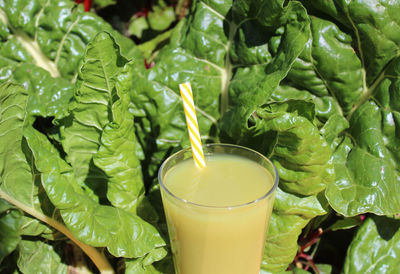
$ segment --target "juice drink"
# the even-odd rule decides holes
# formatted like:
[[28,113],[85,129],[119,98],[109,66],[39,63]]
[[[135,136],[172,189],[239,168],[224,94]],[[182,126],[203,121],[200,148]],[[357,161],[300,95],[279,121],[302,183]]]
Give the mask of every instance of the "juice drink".
[[241,147],[220,144],[207,147],[205,149],[207,167],[203,169],[197,168],[190,157],[184,157],[184,151],[172,156],[179,159],[167,160],[160,171],[160,181],[162,188],[163,203],[168,225],[176,272],[182,274],[236,274],[246,274],[259,273],[267,229],[272,207],[277,180],[277,176],[274,166],[265,158],[259,154]]

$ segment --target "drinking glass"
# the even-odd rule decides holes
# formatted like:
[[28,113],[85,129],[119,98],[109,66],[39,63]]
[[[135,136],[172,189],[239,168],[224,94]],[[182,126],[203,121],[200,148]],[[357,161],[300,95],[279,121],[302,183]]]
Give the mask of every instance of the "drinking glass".
[[[203,146],[204,154],[207,160],[218,154],[239,156],[250,160],[254,165],[258,165],[266,171],[265,182],[272,186],[259,195],[257,199],[241,204],[234,204],[230,206],[212,206],[196,203],[177,196],[169,189],[166,180],[169,171],[182,162],[192,157],[191,148],[184,149],[167,158],[160,168],[158,176],[171,245],[176,273],[181,274],[221,274],[225,273],[234,274],[254,274],[259,273],[270,218],[279,177],[276,168],[270,160],[258,152],[241,146],[228,144],[208,144]],[[187,183],[191,183],[189,177]]]

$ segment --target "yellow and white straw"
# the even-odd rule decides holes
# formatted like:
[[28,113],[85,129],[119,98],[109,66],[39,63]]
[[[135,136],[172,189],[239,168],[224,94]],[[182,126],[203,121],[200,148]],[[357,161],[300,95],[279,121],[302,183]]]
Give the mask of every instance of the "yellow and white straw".
[[196,114],[191,86],[189,82],[179,85],[179,87],[183,103],[186,119],[192,150],[194,161],[197,167],[204,168],[206,165],[202,148],[202,146]]

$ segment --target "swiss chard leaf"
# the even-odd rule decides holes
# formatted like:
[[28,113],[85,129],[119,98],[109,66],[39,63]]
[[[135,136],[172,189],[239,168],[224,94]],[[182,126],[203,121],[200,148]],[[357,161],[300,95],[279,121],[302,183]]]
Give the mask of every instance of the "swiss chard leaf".
[[372,212],[378,214],[394,214],[400,212],[400,203],[398,199],[400,192],[399,184],[400,176],[398,165],[400,159],[399,146],[399,134],[395,129],[400,123],[398,112],[400,108],[395,101],[399,94],[398,81],[400,59],[396,58],[385,71],[385,76],[376,89],[374,95],[375,100],[369,100],[362,104],[355,110],[350,119],[350,127],[348,131],[352,138],[345,137],[337,141],[338,145],[334,154],[336,180],[334,184],[329,185],[326,194],[327,198],[334,209],[342,214],[351,216],[367,212]]
[[[23,147],[22,132],[25,119],[25,111],[27,100],[27,94],[21,86],[13,84],[7,83],[1,85],[0,93],[1,117],[0,129],[2,133],[2,143],[7,145],[1,145],[1,155],[5,155],[0,158],[1,175],[1,190],[5,192],[13,197],[17,197],[27,204],[32,204],[32,199],[37,196],[32,193],[32,183],[35,181],[32,175],[31,169],[25,158]],[[33,204],[39,208],[40,204],[38,199],[35,199]],[[14,183],[19,181],[28,187],[21,187],[21,185]],[[37,186],[34,192],[37,195]]]
[[22,240],[19,247],[19,258],[17,262],[18,267],[21,272],[26,273],[68,273],[68,266],[65,262],[64,253],[63,242],[49,242],[37,240],[36,241],[26,240]]
[[45,1],[39,0],[29,1],[25,0],[17,1],[0,1],[0,82],[11,81],[17,82],[25,87],[29,94],[28,110],[30,114],[45,117],[53,117],[60,119],[68,114],[68,105],[73,95],[73,84],[76,80],[78,73],[78,67],[85,52],[86,46],[100,30],[107,31],[113,34],[118,43],[123,46],[123,54],[130,57],[137,56],[138,51],[132,41],[112,29],[110,25],[93,13],[85,13],[81,5],[77,5],[72,1]]
[[161,265],[157,265],[158,262],[155,264],[151,264],[155,261],[160,261],[166,254],[168,252],[164,249],[164,253],[156,252],[153,254],[149,254],[145,257],[133,260],[129,259],[125,260],[125,273],[140,274],[170,274],[175,273],[174,268],[172,264]]
[[125,64],[127,60],[119,54],[119,48],[112,37],[106,33],[100,33],[88,44],[82,66],[79,70],[77,86],[74,98],[75,102],[70,116],[61,122],[62,145],[68,156],[67,158],[74,169],[74,173],[79,182],[86,181],[86,189],[95,193],[100,199],[104,197],[107,179],[107,175],[93,164],[93,157],[100,145],[100,140],[102,131],[105,126],[112,121],[111,107],[117,98],[114,89],[116,76]]
[[396,273],[398,270],[398,264],[400,253],[400,221],[384,217],[374,216],[366,219],[357,232],[348,249],[344,267],[344,273]]
[[[3,84],[1,91],[1,114],[2,139],[10,145],[2,147],[2,154],[6,155],[11,154],[15,156],[0,159],[2,171],[1,192],[1,198],[10,197],[30,208],[32,212],[42,213],[41,208],[46,205],[38,200],[42,195],[38,194],[38,186],[34,174],[40,174],[41,183],[49,196],[51,201],[60,211],[64,221],[77,237],[94,246],[107,246],[111,253],[116,256],[141,257],[156,248],[163,246],[164,242],[155,229],[138,217],[113,207],[100,205],[88,197],[83,195],[83,191],[76,182],[72,169],[60,156],[58,152],[44,135],[30,126],[31,118],[26,119],[25,112],[27,97],[25,90],[20,86],[11,84]],[[30,163],[38,169],[31,168],[25,155],[31,155],[31,150],[35,161]],[[28,143],[24,142],[22,135],[23,130]],[[115,216],[116,220],[109,222],[110,216]]]
[[[309,113],[309,109],[313,110],[313,103],[311,106],[303,101],[287,101],[289,102],[271,103],[259,109],[255,114],[260,118],[254,128],[250,128],[251,134],[256,135],[267,132],[277,132],[276,139],[273,141],[274,145],[272,149],[271,158],[277,168],[280,179],[280,187],[288,192],[306,195],[316,194],[325,189],[328,184],[334,180],[334,174],[333,165],[330,160],[331,156],[331,150],[329,146],[321,135],[317,127],[310,122],[314,119],[314,112]],[[252,141],[248,141],[249,145]]]
[[11,73],[8,77],[4,77],[0,82],[5,81],[10,81],[21,84],[25,87],[29,94],[27,106],[27,112],[31,115],[46,117],[54,117],[59,119],[65,117],[68,113],[68,105],[73,95],[73,84],[63,78],[53,78],[49,72],[31,63],[22,63],[17,66],[4,67],[3,72]]
[[[2,237],[1,252],[1,259],[18,246],[17,251],[18,264],[21,270],[33,266],[25,265],[23,257],[24,248],[23,241],[21,243],[21,236],[41,236],[41,239],[51,239],[55,238],[53,230],[45,224],[41,222],[33,216],[52,216],[47,219],[54,218],[56,221],[58,217],[57,211],[48,199],[40,183],[40,174],[35,168],[32,154],[27,145],[26,141],[23,137],[23,128],[27,118],[27,114],[26,107],[28,103],[28,97],[26,91],[22,86],[10,83],[5,83],[0,86],[0,121],[1,143],[8,145],[0,147],[0,175],[0,194],[2,207],[1,218],[1,232],[7,234]],[[24,215],[13,207],[4,207],[4,199],[23,210],[29,212],[29,215]],[[41,265],[37,262],[37,267],[46,267]],[[35,249],[30,252],[38,252]]]
[[[95,164],[104,171],[109,179],[108,184],[107,196],[109,201],[115,206],[136,213],[138,206],[147,204],[142,202],[145,198],[144,194],[145,190],[142,175],[141,164],[140,160],[143,160],[143,151],[136,137],[134,129],[134,115],[129,110],[129,94],[119,92],[115,95],[120,98],[112,105],[111,110],[112,119],[104,128],[101,138],[99,148],[93,159]],[[146,206],[145,209],[147,217],[151,215],[153,210],[151,206]]]
[[[78,5],[72,1],[61,0],[63,1],[53,0],[45,1],[39,0],[31,1],[27,0],[15,1],[6,0],[0,2],[0,17],[3,24],[4,32],[8,32],[12,37],[7,37],[7,45],[3,46],[3,54],[2,59],[7,58],[10,64],[14,62],[27,62],[32,63],[47,70],[54,77],[61,76],[69,80],[77,78],[77,68],[85,51],[86,46],[100,30],[112,32],[119,43],[125,45],[125,49],[124,54],[130,57],[134,49],[133,43],[128,39],[114,30],[99,17],[92,13],[87,13],[83,11],[82,5]],[[19,49],[19,51],[12,51],[13,48]]]
[[[369,212],[381,215],[400,213],[400,138],[399,134],[400,120],[400,38],[400,1],[282,1],[261,1],[249,0],[227,1],[205,0],[193,1],[189,15],[176,26],[168,45],[158,53],[153,69],[144,70],[142,58],[131,41],[113,30],[103,20],[71,1],[40,0],[0,1],[0,82],[9,82],[0,88],[0,142],[8,145],[0,147],[0,193],[14,198],[36,212],[64,220],[68,227],[83,241],[95,246],[106,246],[112,255],[133,258],[125,260],[126,271],[136,273],[164,273],[171,270],[171,257],[153,265],[165,255],[164,243],[156,230],[136,215],[156,224],[153,209],[143,192],[149,187],[161,161],[173,151],[189,145],[184,114],[177,85],[188,80],[192,83],[202,137],[205,142],[232,142],[252,147],[270,157],[278,168],[281,178],[264,255],[262,271],[281,272],[290,263],[297,249],[297,237],[310,219],[326,213],[326,199],[336,212],[349,217]],[[373,217],[364,223],[350,247],[344,272],[390,271],[398,255],[397,222],[383,217]],[[41,271],[25,261],[38,248],[49,251],[37,257],[43,262],[50,262],[56,272],[65,270],[55,249],[53,230],[27,215],[22,216],[13,208],[0,214],[0,226],[13,235],[0,252],[0,260],[20,245],[19,263],[20,271],[34,272]],[[336,228],[347,228],[360,223],[355,216],[336,223]],[[20,235],[42,236],[38,242],[20,241]],[[160,205],[159,196],[155,190],[151,195],[151,203]],[[379,247],[375,253],[365,247],[366,241]],[[110,225],[109,216],[120,216]],[[43,121],[55,124],[50,128],[42,125]],[[165,231],[165,223],[158,223],[160,231]],[[50,118],[33,120],[32,115]],[[135,63],[127,62],[130,57],[135,57]],[[23,138],[23,122],[27,127]],[[23,86],[11,85],[10,80]]]
[[278,273],[286,269],[288,264],[292,261],[298,249],[297,240],[303,229],[311,219],[318,215],[322,215],[326,214],[326,211],[316,196],[310,196],[303,198],[298,197],[295,195],[286,193],[278,188],[274,204],[274,209],[271,217],[263,259],[261,268],[271,273]]
[[18,245],[21,239],[20,236],[20,229],[22,224],[21,219],[22,213],[18,210],[9,205],[8,203],[1,199],[0,200],[0,264],[2,263],[3,259],[11,253]]
[[329,2],[321,0],[314,1],[307,0],[300,1],[310,8],[310,11],[317,10],[319,17],[323,17],[323,15],[327,15],[331,17],[333,21],[347,28],[346,32],[352,35],[355,46],[359,54],[363,72],[366,76],[363,80],[366,84],[364,88],[371,85],[381,73],[385,66],[394,58],[398,56],[400,48],[400,38],[399,34],[400,28],[400,18],[394,15],[400,12],[400,3],[397,1],[381,2],[376,0],[372,1],[341,1]]
[[[134,128],[134,116],[129,111],[129,96],[125,93],[115,91],[116,77],[126,65],[130,66],[125,58],[120,55],[119,47],[109,33],[100,32],[88,46],[82,65],[78,79],[74,105],[71,111],[71,116],[61,121],[62,143],[68,159],[74,169],[74,173],[79,182],[83,182],[88,193],[100,201],[105,200],[105,195],[112,205],[135,213],[144,198],[145,192],[140,163],[143,155],[140,145],[136,139]],[[152,207],[146,206],[147,212],[146,217],[151,219]]]
[[397,31],[399,20],[392,18],[394,12],[400,10],[400,2],[382,3],[378,1],[339,2],[311,1],[302,1],[310,14],[311,35],[303,51],[295,62],[277,93],[281,96],[294,96],[312,99],[316,106],[318,120],[316,124],[324,137],[334,151],[332,160],[335,167],[335,183],[328,185],[326,196],[331,206],[338,212],[346,216],[353,216],[368,212],[380,215],[393,214],[400,211],[400,204],[397,198],[400,194],[398,183],[400,177],[399,170],[399,135],[397,130],[399,121],[397,115],[399,107],[395,102],[398,95],[399,58],[400,38]]
[[[68,228],[82,241],[93,246],[106,246],[114,256],[141,257],[156,248],[163,246],[164,242],[153,227],[139,218],[138,216],[110,206],[100,205],[97,198],[88,194],[81,186],[85,176],[74,168],[81,162],[83,169],[90,170],[90,163],[99,146],[102,130],[112,121],[110,115],[114,115],[116,122],[120,122],[122,118],[119,112],[125,110],[120,105],[122,101],[114,94],[113,83],[115,75],[126,61],[119,53],[119,49],[108,33],[100,33],[88,47],[81,71],[82,80],[79,79],[75,107],[72,111],[72,119],[68,117],[60,121],[63,126],[63,138],[65,150],[69,159],[72,163],[72,167],[60,157],[58,150],[49,141],[45,135],[31,127],[29,121],[24,131],[25,137],[34,156],[35,166],[41,174],[41,182],[52,203],[59,209],[62,217]],[[89,146],[91,136],[93,145],[88,157],[83,157]],[[112,134],[112,125],[105,134]],[[116,219],[112,222],[107,221],[113,215]],[[69,125],[64,123],[73,120]],[[87,135],[87,131],[95,135]],[[101,150],[98,158],[101,160]],[[112,105],[116,111],[112,112]],[[104,181],[109,177],[104,176]]]
[[[0,193],[5,194],[17,200],[35,211],[46,214],[51,216],[56,214],[55,210],[49,202],[40,185],[40,176],[34,168],[32,160],[32,155],[27,146],[26,142],[23,138],[23,127],[26,116],[26,108],[28,100],[27,94],[23,87],[19,85],[8,83],[0,85],[0,120],[1,144],[7,144],[0,147],[0,171],[1,175],[0,180]],[[46,226],[42,224],[37,220],[28,216],[21,216],[20,220],[21,224],[21,229],[20,233],[24,235],[39,235],[42,233],[51,233],[52,231]]]
[[320,97],[327,96],[332,96],[334,100],[338,102],[337,106],[340,106],[339,112],[348,113],[356,102],[360,99],[364,90],[363,81],[363,72],[360,59],[356,55],[352,46],[353,41],[351,36],[341,31],[339,27],[332,22],[315,17],[310,17],[311,23],[311,35],[306,47],[294,64],[287,77],[295,86],[309,90],[311,93]]
[[[27,126],[24,131],[24,135],[34,156],[37,169],[41,172],[41,182],[52,203],[58,208],[64,221],[67,226],[77,238],[83,242],[92,246],[106,246],[112,255],[119,257],[121,256],[128,257],[142,257],[152,250],[161,247],[165,244],[161,237],[154,227],[144,221],[137,216],[120,209],[109,206],[101,205],[94,200],[87,196],[78,183],[74,175],[73,169],[59,156],[57,151],[43,134],[37,131],[31,127]],[[109,221],[111,217],[114,218],[112,222]]]

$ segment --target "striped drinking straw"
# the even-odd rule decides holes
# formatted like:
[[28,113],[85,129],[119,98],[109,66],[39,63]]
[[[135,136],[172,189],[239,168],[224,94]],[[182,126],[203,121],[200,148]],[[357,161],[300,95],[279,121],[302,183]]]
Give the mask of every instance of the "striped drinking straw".
[[194,161],[197,167],[202,168],[206,166],[199,130],[198,122],[197,121],[192,91],[190,83],[188,82],[179,85],[179,87],[183,103],[189,135]]

